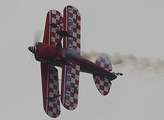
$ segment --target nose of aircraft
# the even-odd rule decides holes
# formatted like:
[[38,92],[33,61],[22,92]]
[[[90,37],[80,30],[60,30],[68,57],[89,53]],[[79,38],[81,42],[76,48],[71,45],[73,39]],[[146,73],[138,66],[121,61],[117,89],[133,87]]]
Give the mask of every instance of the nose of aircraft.
[[28,50],[33,53],[35,54],[36,52],[36,47],[35,46],[32,46],[28,47]]

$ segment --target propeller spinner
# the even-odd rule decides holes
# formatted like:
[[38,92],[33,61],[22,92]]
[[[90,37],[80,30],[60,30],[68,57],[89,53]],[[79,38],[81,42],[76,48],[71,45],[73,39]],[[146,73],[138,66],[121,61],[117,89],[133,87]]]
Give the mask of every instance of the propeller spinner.
[[28,50],[33,53],[35,54],[37,49],[35,46],[31,46],[27,48],[29,49]]

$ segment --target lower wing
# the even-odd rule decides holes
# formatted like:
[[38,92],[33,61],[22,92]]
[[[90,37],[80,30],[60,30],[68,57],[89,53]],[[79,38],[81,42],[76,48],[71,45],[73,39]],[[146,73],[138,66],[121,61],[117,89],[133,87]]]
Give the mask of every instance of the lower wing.
[[54,67],[56,66],[45,64],[46,63],[41,63],[41,67],[42,83],[42,87],[43,99],[43,103],[44,109],[47,114],[48,115],[53,118],[55,118],[59,116],[60,114],[60,108],[59,93],[58,76],[58,70]]

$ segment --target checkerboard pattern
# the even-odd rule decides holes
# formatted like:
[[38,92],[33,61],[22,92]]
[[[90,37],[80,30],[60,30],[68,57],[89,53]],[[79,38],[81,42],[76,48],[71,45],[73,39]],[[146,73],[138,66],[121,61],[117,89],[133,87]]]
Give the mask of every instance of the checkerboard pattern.
[[108,71],[112,71],[112,66],[110,60],[108,56],[104,54],[103,54],[97,58],[95,63],[99,66],[104,68],[104,69]]
[[62,88],[61,101],[64,107],[69,110],[73,110],[77,107],[78,101],[78,96],[79,86],[79,82],[80,66],[78,64],[72,63],[72,67],[71,65],[63,66],[62,70],[66,72],[63,72],[62,77],[62,83],[63,81],[62,86],[63,84]]
[[[103,75],[93,75],[94,81],[96,85],[97,88],[102,95],[107,95],[110,89],[112,82],[111,84],[110,80]],[[112,66],[110,60],[108,56],[104,54],[101,55],[97,58],[95,62],[96,64],[97,65],[103,68],[107,71],[110,72],[112,70]]]
[[49,44],[54,45],[56,45],[59,41],[61,37],[61,36],[56,33],[58,31],[64,30],[63,29],[63,18],[60,12],[56,10],[51,10],[48,12],[49,18]]
[[46,104],[46,113],[51,117],[55,118],[59,116],[60,114],[60,108],[59,93],[58,77],[58,70],[52,65],[48,65],[48,69],[47,73],[48,71],[47,82],[47,92],[45,93],[47,93],[46,97],[47,95]]
[[75,49],[80,55],[80,41],[81,33],[80,35],[81,29],[81,17],[79,12],[75,7],[71,6],[66,6],[64,9],[63,13],[64,15],[64,30],[66,30],[67,31],[69,35],[74,36],[72,37],[65,37],[64,40],[65,44],[64,42],[64,47],[70,49]]
[[107,95],[108,94],[112,84],[109,79],[108,79],[105,77],[97,75],[93,75],[94,81],[97,88],[99,92],[103,95]]

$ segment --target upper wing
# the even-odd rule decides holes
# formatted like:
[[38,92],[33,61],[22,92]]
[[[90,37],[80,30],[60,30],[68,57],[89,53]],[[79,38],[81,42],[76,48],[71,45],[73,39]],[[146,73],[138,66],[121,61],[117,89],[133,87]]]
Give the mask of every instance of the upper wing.
[[42,81],[42,86],[43,100],[43,104],[45,112],[51,117],[55,118],[59,116],[60,114],[60,108],[59,93],[58,76],[58,70],[54,67],[56,66],[45,64],[46,63],[41,63],[41,67]]
[[[69,110],[72,110],[76,108],[78,103],[78,97],[79,81],[80,65],[73,61],[71,61],[71,58],[68,60],[71,65],[63,65],[62,68],[62,78],[61,95],[61,101],[64,107]],[[72,6],[66,6],[64,9],[63,13],[64,15],[63,19],[64,23],[64,31],[66,31],[68,35],[67,37],[64,37],[63,44],[63,48],[68,49],[66,50],[71,50],[76,51],[79,55],[80,53],[80,29],[81,29],[80,25],[80,21],[81,19],[79,11],[74,7]],[[70,37],[71,36],[73,37]]]
[[62,79],[61,94],[61,101],[64,107],[69,110],[72,110],[76,108],[78,103],[78,98],[79,84],[79,80],[80,66],[74,62],[71,62],[69,63],[73,65],[63,65],[62,70]]
[[64,17],[63,16],[64,20],[63,18],[64,24],[64,30],[68,32],[68,36],[69,35],[73,37],[64,37],[63,44],[63,46],[64,48],[73,49],[80,54],[80,40],[81,34],[80,36],[81,24],[81,17],[79,12],[75,7],[71,6],[66,6],[64,9],[63,13]]
[[59,31],[63,30],[63,18],[60,12],[56,10],[50,10],[47,14],[45,28],[43,42],[44,43],[52,45],[55,45],[60,41],[61,37],[61,36],[57,34],[57,31]]

